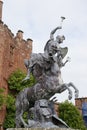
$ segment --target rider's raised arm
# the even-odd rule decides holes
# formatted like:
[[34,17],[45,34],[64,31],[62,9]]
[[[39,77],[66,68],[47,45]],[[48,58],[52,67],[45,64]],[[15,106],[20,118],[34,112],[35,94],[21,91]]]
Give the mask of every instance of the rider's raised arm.
[[54,34],[57,30],[62,28],[63,27],[59,26],[57,27],[51,31],[50,35],[50,39],[53,40],[54,40]]

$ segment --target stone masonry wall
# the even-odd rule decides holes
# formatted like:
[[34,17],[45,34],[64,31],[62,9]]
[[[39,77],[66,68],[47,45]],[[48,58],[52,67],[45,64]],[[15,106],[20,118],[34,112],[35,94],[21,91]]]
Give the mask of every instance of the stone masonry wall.
[[85,102],[87,102],[87,97],[82,97],[84,98],[76,98],[75,101],[75,106],[77,107],[81,114],[82,116],[82,104]]
[[[25,71],[26,73],[26,69],[24,65],[24,59],[29,59],[30,55],[32,51],[32,42],[34,42],[30,39],[24,40],[23,37],[23,33],[20,29],[17,33],[16,36],[13,35],[11,31],[8,27],[9,26],[5,25],[0,19],[0,88],[4,88],[5,90],[5,94],[8,94],[8,86],[7,82],[8,78],[12,72],[19,68],[20,69]],[[4,120],[5,116],[6,110],[5,111],[6,107],[4,105],[2,110],[0,110],[0,124],[2,124]]]

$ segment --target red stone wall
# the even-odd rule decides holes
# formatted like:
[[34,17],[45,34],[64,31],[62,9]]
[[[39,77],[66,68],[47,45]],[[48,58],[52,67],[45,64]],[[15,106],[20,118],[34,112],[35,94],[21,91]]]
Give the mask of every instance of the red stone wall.
[[75,106],[77,107],[81,114],[82,116],[82,106],[83,102],[87,102],[87,97],[82,97],[84,98],[76,98],[75,101]]
[[4,1],[0,0],[0,20],[2,20],[2,10],[3,2]]
[[55,110],[57,115],[59,115],[59,110],[58,112],[59,108],[59,103],[55,103],[54,106]]
[[[30,55],[32,51],[32,41],[31,39],[25,40],[23,38],[23,33],[20,29],[15,37],[14,35],[13,35],[11,31],[7,26],[8,25],[4,25],[4,24],[1,20],[0,22],[0,88],[5,88],[5,94],[8,94],[8,89],[7,80],[10,74],[18,68],[25,71],[26,73],[26,69],[24,65],[24,59],[29,59]],[[6,113],[5,108],[6,110],[5,106],[0,112],[0,124],[2,124],[4,120],[5,116],[5,111]]]

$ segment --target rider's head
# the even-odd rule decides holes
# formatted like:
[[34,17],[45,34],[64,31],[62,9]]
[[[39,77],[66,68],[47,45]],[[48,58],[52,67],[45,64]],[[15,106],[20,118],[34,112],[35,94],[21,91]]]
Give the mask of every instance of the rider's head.
[[56,40],[59,44],[64,42],[62,41],[65,40],[65,36],[63,35],[60,36],[59,34],[56,38]]

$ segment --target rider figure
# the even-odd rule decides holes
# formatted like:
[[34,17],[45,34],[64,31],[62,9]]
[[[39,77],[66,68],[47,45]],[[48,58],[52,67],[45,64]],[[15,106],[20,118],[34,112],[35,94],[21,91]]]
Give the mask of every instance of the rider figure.
[[[44,48],[44,52],[42,55],[40,52],[39,57],[40,58],[38,58],[36,54],[35,56],[38,62],[39,60],[43,61],[43,58],[48,59],[46,58],[50,57],[54,58],[56,53],[58,58],[58,59],[61,66],[63,66],[62,59],[64,58],[62,56],[60,44],[64,42],[62,41],[66,39],[65,38],[64,35],[60,36],[61,35],[57,35],[56,40],[54,40],[54,34],[57,30],[63,28],[61,26],[57,27],[51,31],[50,36],[50,38],[47,42]],[[27,71],[27,75],[23,81],[29,79],[30,77],[30,72],[32,72],[32,67],[34,66],[35,62],[33,55],[30,59],[31,60],[25,60],[25,61],[24,63],[26,67],[28,72]],[[52,45],[49,50],[47,49],[48,43],[50,45],[52,42]]]
[[[58,27],[57,27],[51,31],[50,36],[50,38],[47,42],[44,48],[44,52],[47,53],[50,53],[47,55],[51,55],[49,56],[53,55],[52,56],[59,52],[60,48],[60,45],[59,44],[63,43],[63,39],[64,41],[65,39],[64,35],[60,36],[61,35],[57,35],[56,40],[54,39],[54,35],[57,30],[63,28],[60,26]],[[48,44],[52,44],[51,43],[53,44],[53,48],[50,49],[49,52],[47,52],[47,48],[46,50]],[[54,51],[55,50],[57,51]]]
[[[44,48],[44,52],[48,55],[53,58],[55,57],[55,54],[57,54],[57,56],[58,62],[60,67],[64,66],[66,62],[64,63],[63,64],[62,60],[65,56],[67,54],[65,54],[68,50],[68,48],[66,47],[62,49],[60,46],[61,42],[62,44],[65,39],[65,36],[63,35],[57,35],[55,40],[54,37],[55,32],[59,29],[63,29],[61,28],[63,27],[59,26],[57,27],[51,31],[50,36],[50,38],[47,42]],[[51,45],[49,44],[53,44],[51,48],[47,51],[47,46]]]

